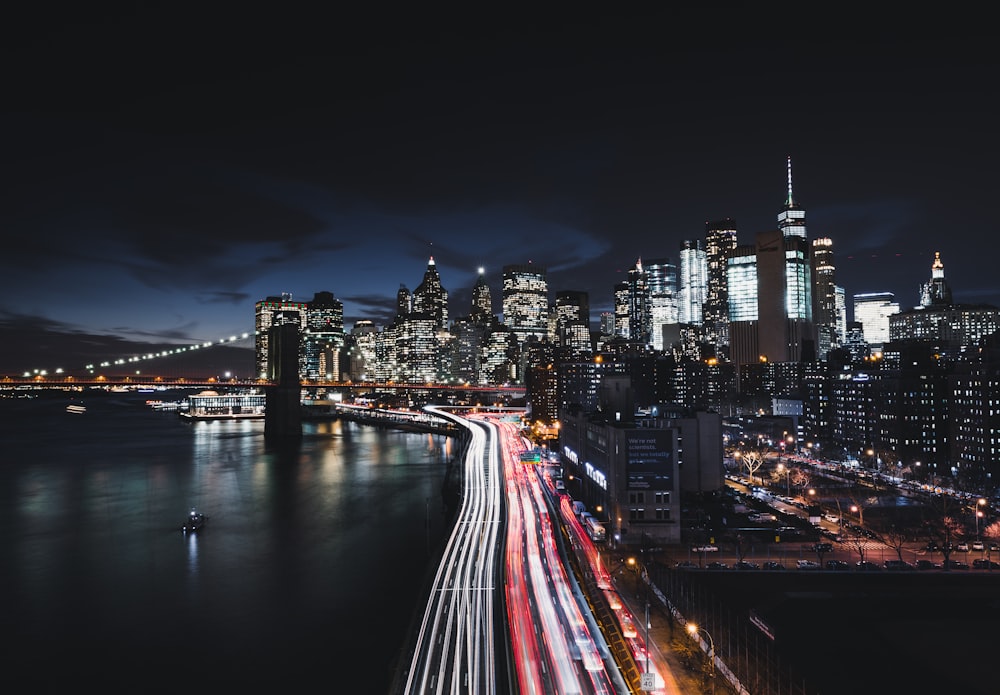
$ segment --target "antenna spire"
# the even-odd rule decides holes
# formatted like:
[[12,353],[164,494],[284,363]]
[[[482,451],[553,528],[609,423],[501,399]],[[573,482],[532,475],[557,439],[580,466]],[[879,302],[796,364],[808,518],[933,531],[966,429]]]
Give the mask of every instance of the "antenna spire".
[[787,196],[786,205],[790,207],[794,205],[793,191],[792,186],[792,169],[791,158],[789,155],[787,158]]

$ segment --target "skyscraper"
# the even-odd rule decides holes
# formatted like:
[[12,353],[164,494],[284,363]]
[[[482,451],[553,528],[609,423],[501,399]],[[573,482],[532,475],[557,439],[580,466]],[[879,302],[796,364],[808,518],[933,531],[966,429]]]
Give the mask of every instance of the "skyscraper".
[[640,258],[628,273],[628,288],[629,340],[644,345],[650,345],[652,341],[652,322],[651,317],[650,294],[647,275],[644,269]]
[[448,323],[448,293],[441,284],[441,280],[434,259],[430,256],[422,281],[413,292],[413,312],[426,314],[432,318],[435,324],[436,328],[443,329],[447,328]]
[[503,322],[522,344],[533,336],[540,340],[546,337],[548,329],[548,288],[546,267],[529,264],[510,264],[503,267],[503,286],[502,290]]
[[472,291],[472,304],[470,314],[470,318],[475,321],[492,318],[493,314],[491,294],[490,289],[485,280],[485,270],[479,267],[477,281]]
[[664,327],[678,323],[677,294],[677,267],[668,257],[648,259],[644,265],[647,273],[649,289],[652,338],[653,348],[658,351],[663,351],[666,347],[664,339]]
[[680,243],[680,276],[678,290],[678,322],[691,325],[701,325],[703,321],[703,309],[705,300],[707,296],[707,266],[706,253],[701,240],[685,240]]
[[317,292],[308,304],[306,312],[306,328],[301,340],[305,369],[304,378],[313,381],[341,381],[340,362],[341,352],[344,346],[343,303],[330,292]]
[[794,198],[792,187],[792,170],[791,159],[790,155],[787,159],[787,194],[784,207],[778,216],[778,228],[785,237],[796,237],[807,238],[805,212]]
[[835,281],[835,267],[833,259],[833,241],[828,238],[819,238],[812,241],[813,297],[813,312],[816,331],[816,347],[817,359],[825,360],[831,350],[839,345],[838,325],[837,292]]
[[920,307],[948,305],[952,303],[952,294],[950,288],[945,280],[944,267],[940,257],[940,252],[935,252],[935,256],[932,266],[932,275],[929,281],[921,286],[920,301]]
[[269,343],[268,330],[272,325],[278,325],[286,323],[294,323],[298,325],[300,331],[304,331],[306,326],[308,303],[293,300],[291,293],[284,293],[279,296],[270,296],[256,303],[255,308],[255,359],[258,378],[268,378]]
[[728,326],[729,317],[727,276],[728,268],[728,259],[737,248],[737,224],[732,218],[715,221],[705,222],[705,254],[707,279],[703,316],[706,339],[709,343],[715,344],[722,354],[728,354],[729,337]]

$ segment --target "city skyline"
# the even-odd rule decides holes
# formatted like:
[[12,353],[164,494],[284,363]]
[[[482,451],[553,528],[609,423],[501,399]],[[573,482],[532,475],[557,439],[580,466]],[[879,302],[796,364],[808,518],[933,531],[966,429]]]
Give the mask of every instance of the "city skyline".
[[325,290],[344,302],[345,330],[361,319],[389,323],[400,283],[414,290],[429,257],[435,257],[455,317],[467,312],[479,268],[484,267],[497,314],[501,267],[531,262],[547,268],[550,291],[586,290],[594,319],[612,308],[614,286],[640,258],[678,257],[681,242],[704,237],[705,222],[731,217],[743,245],[772,228],[784,202],[785,157],[792,158],[796,196],[807,215],[809,238],[832,238],[837,282],[848,295],[890,291],[903,309],[917,304],[936,252],[940,252],[956,302],[1000,304],[1000,290],[981,244],[997,232],[989,197],[997,151],[988,84],[998,60],[977,43],[926,43],[855,30],[849,51],[831,34],[760,44],[725,26],[689,37],[662,12],[524,23],[501,20],[462,33],[411,31],[404,21],[374,25],[350,16],[353,38],[283,21],[206,17],[196,26],[166,16],[148,33],[140,10],[131,15],[68,16],[32,27],[5,48],[27,68],[14,75],[3,119],[7,153],[0,220],[10,244],[0,294],[1,356],[17,349],[38,354],[25,337],[43,335],[71,355],[75,338],[117,347],[214,341],[252,330],[254,301],[288,292],[303,302]]

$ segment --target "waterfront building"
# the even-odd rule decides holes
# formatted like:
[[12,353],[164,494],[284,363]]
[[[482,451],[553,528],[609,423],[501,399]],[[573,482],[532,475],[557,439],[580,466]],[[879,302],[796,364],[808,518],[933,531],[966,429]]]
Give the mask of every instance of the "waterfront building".
[[270,296],[255,303],[255,361],[257,378],[268,379],[269,341],[268,333],[271,326],[287,323],[295,323],[303,333],[307,323],[308,302],[293,300],[291,293],[283,293],[279,296]]
[[311,381],[341,381],[341,356],[345,343],[343,320],[343,303],[330,292],[317,292],[307,305],[306,314],[306,327],[301,339],[304,364],[304,379]]
[[349,368],[346,378],[358,381],[376,381],[377,347],[379,329],[373,321],[361,319],[355,322],[349,337]]

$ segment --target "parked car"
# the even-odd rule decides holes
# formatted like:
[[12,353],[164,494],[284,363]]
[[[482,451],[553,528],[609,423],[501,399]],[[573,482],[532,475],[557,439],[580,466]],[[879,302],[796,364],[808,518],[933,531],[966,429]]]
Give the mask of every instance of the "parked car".
[[695,569],[700,568],[698,564],[692,561],[682,561],[676,563],[675,567],[679,569]]
[[860,561],[856,563],[856,571],[881,571],[881,566],[873,562],[869,561]]
[[739,561],[734,564],[734,568],[738,570],[756,570],[760,568],[759,564],[751,561]]
[[985,550],[985,546],[984,542],[980,540],[976,540],[970,546],[973,551],[981,551]]
[[821,569],[822,566],[817,562],[810,560],[803,559],[797,561],[797,568],[800,570],[812,570]]
[[817,542],[810,548],[815,552],[820,553],[831,552],[833,548],[832,544],[828,542]]
[[971,566],[975,569],[1000,569],[1000,563],[992,560],[982,559],[974,559]]
[[707,569],[712,570],[716,570],[727,569],[728,567],[727,563],[719,561],[712,561],[714,562],[709,562],[706,566]]
[[836,571],[847,571],[851,568],[848,562],[840,560],[828,560],[826,563],[826,569]]
[[906,561],[895,559],[897,560],[885,560],[884,563],[885,569],[891,571],[907,571],[916,569],[914,565]]
[[781,563],[776,561],[767,561],[762,564],[762,569],[767,570],[784,570],[785,566]]
[[953,570],[968,570],[970,567],[968,563],[962,561],[954,560],[948,560],[945,566],[946,569]]
[[964,542],[960,542],[955,548],[956,551],[963,552],[969,552],[970,548],[968,543]]
[[718,552],[718,548],[713,545],[703,545],[699,546],[692,547],[693,552],[701,553]]
[[917,570],[933,570],[942,568],[942,564],[925,559],[921,559],[916,561],[915,565]]

